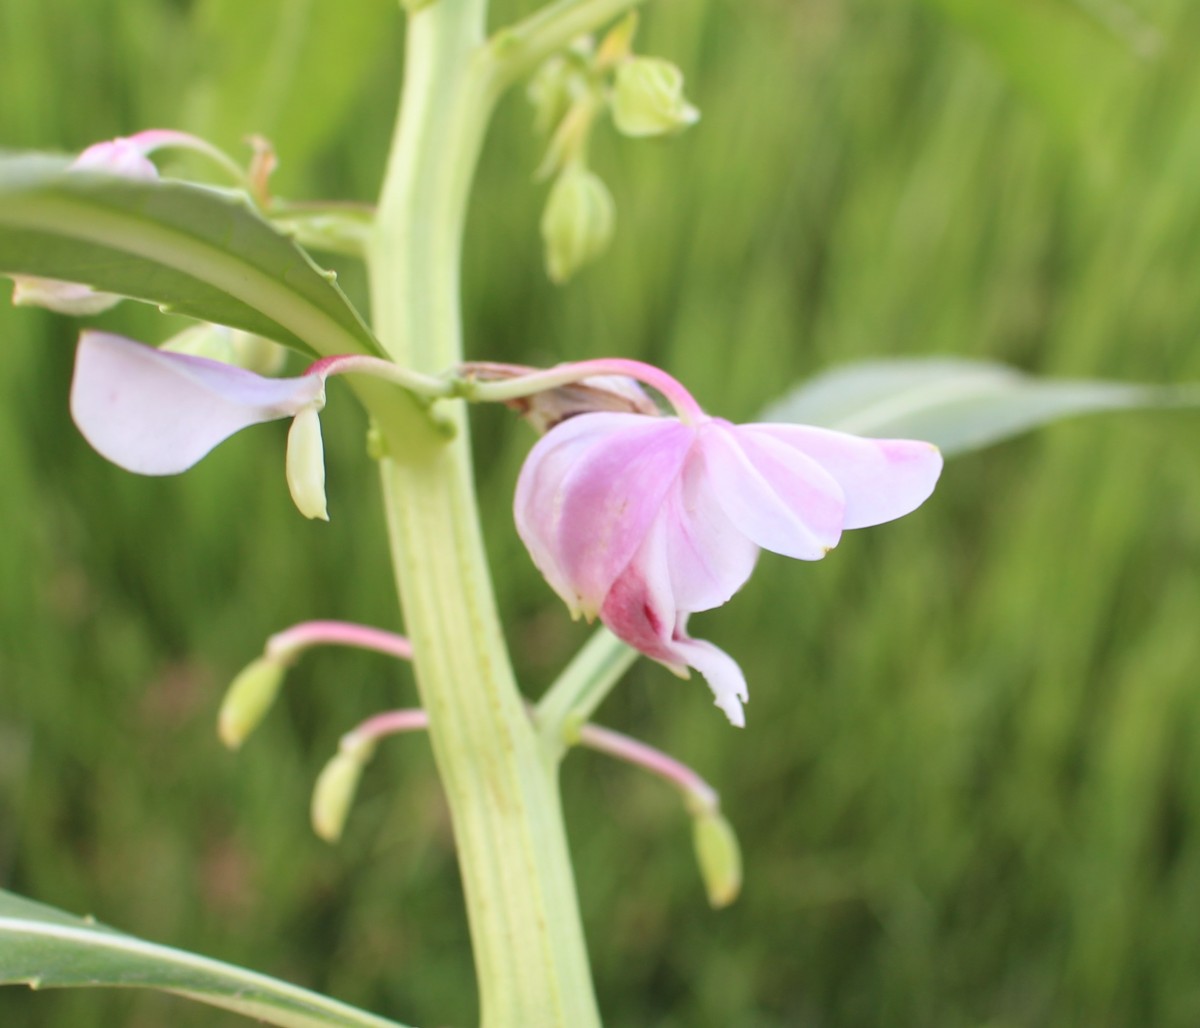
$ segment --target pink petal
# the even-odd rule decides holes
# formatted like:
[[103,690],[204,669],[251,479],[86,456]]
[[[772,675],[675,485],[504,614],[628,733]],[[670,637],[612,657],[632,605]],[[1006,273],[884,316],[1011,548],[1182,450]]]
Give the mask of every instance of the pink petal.
[[517,529],[539,568],[571,608],[593,614],[598,611],[608,591],[641,544],[668,491],[673,488],[695,432],[672,418],[657,418],[619,412],[598,412],[579,415],[552,429],[530,452],[518,481],[514,507]]
[[911,512],[929,497],[938,479],[943,463],[940,451],[930,443],[907,440],[869,439],[827,429],[800,425],[752,424],[737,428],[740,436],[753,435],[775,439],[811,458],[835,479],[844,492],[846,505],[844,529],[853,529],[884,523]]
[[601,619],[619,638],[648,656],[665,664],[676,674],[686,678],[685,663],[673,650],[671,644],[679,616],[675,603],[668,560],[667,523],[666,518],[659,518],[654,523],[635,556],[614,582],[605,599],[600,612]]
[[174,474],[187,469],[223,440],[248,425],[290,416],[323,400],[323,381],[317,376],[275,380],[204,358],[160,351],[111,334],[85,330],[80,337],[71,392],[71,415],[83,435],[100,454],[126,470],[149,475]]
[[700,446],[708,478],[707,485],[732,523],[760,547],[798,559],[817,560],[837,544],[843,524],[844,498],[838,483],[811,458],[763,433],[743,432],[740,428],[720,419],[713,419],[700,428]]
[[745,726],[741,703],[748,699],[746,683],[739,666],[726,654],[710,643],[690,638],[686,633],[687,611],[678,611],[672,578],[675,570],[670,564],[670,535],[672,527],[664,516],[656,521],[637,554],[611,588],[601,611],[602,621],[621,639],[682,677],[687,677],[686,666],[694,667],[704,676],[715,697],[715,701],[735,726]]
[[757,560],[759,547],[728,518],[706,480],[706,467],[694,451],[686,462],[677,488],[671,491],[664,502],[663,517],[667,523],[665,535],[672,592],[677,610],[693,612],[711,609],[726,603],[748,578]]
[[87,170],[107,173],[127,178],[151,180],[159,178],[157,168],[146,156],[147,148],[134,139],[118,138],[113,140],[94,144],[83,151],[72,163],[70,167],[75,170]]

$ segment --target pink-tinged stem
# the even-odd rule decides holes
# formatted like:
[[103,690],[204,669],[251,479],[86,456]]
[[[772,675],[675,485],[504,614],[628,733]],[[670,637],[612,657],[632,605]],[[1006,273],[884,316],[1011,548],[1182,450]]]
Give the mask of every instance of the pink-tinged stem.
[[342,749],[357,749],[363,742],[374,742],[386,736],[424,730],[428,729],[429,719],[427,713],[418,707],[388,711],[371,717],[343,736]]
[[719,795],[708,783],[689,767],[659,750],[618,732],[590,724],[578,728],[579,744],[640,767],[664,779],[682,791],[690,811],[694,814],[719,811]]
[[412,660],[412,648],[408,639],[395,633],[373,627],[333,620],[316,620],[300,623],[273,635],[268,639],[265,650],[266,656],[289,661],[302,650],[319,645],[341,645],[373,651],[406,660]]
[[151,129],[127,137],[128,142],[133,143],[143,154],[148,155],[160,149],[184,149],[201,154],[220,166],[238,182],[248,183],[247,173],[226,153],[204,139],[181,131],[162,129]]
[[480,401],[506,401],[557,388],[591,377],[613,375],[633,378],[658,391],[668,400],[682,421],[689,423],[704,419],[705,412],[684,386],[669,374],[654,366],[635,360],[620,358],[601,358],[566,364],[499,382],[469,383],[466,394],[468,399]]
[[[720,806],[718,792],[690,767],[651,746],[618,732],[587,723],[578,730],[577,740],[580,745],[630,763],[667,781],[683,793],[690,812],[696,814],[717,812]],[[406,708],[386,712],[373,716],[343,736],[342,750],[356,750],[366,743],[374,743],[387,736],[425,730],[429,723],[427,712],[418,708]]]

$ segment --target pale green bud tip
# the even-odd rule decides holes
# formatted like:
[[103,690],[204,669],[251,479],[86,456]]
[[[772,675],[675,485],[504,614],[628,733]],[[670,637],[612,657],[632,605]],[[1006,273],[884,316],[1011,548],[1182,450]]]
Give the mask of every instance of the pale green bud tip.
[[612,103],[614,123],[620,132],[631,137],[657,136],[680,131],[699,120],[699,111],[686,102],[683,93],[683,75],[679,68],[670,62],[659,58],[636,57],[621,64],[616,70]]
[[273,703],[282,684],[286,668],[284,664],[272,658],[262,657],[249,664],[235,679],[227,691],[218,716],[218,733],[222,742],[230,749],[237,749],[259,724]]
[[631,10],[613,26],[602,41],[596,55],[595,64],[598,69],[605,69],[616,65],[630,58],[632,51],[632,45],[640,21],[637,11]]
[[316,835],[327,842],[334,843],[340,839],[352,804],[354,799],[365,762],[362,755],[354,752],[339,751],[324,767],[317,780],[313,793],[310,812],[312,826]]
[[541,222],[547,272],[550,279],[557,284],[564,283],[583,267],[604,252],[612,237],[615,221],[615,207],[612,197],[602,180],[584,167],[569,167],[559,176],[550,192]]
[[314,406],[303,409],[294,417],[288,439],[286,462],[286,475],[290,494],[298,510],[307,518],[328,521],[325,488],[325,472],[322,440],[318,414],[319,408]]
[[740,893],[742,881],[742,865],[740,849],[736,836],[729,822],[718,811],[708,811],[695,816],[693,824],[693,841],[700,870],[710,904],[713,908],[722,908],[732,903]]

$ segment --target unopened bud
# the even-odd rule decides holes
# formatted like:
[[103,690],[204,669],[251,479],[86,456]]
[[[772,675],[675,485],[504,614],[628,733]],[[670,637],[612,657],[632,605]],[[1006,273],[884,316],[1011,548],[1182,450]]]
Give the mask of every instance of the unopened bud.
[[289,432],[286,459],[286,476],[291,496],[298,510],[307,518],[328,521],[325,487],[325,469],[318,406],[310,406],[300,411],[294,418]]
[[607,188],[599,178],[584,167],[574,166],[562,171],[551,190],[541,221],[547,273],[553,283],[562,284],[583,267],[604,252],[611,240],[615,221],[615,205]]
[[677,132],[696,122],[700,116],[699,111],[687,102],[683,94],[683,75],[679,68],[670,62],[659,58],[636,57],[621,64],[616,70],[612,103],[614,123],[619,131],[630,137],[654,136]]
[[218,715],[218,733],[222,742],[230,749],[237,749],[261,722],[277,696],[285,675],[286,665],[277,659],[261,657],[250,664],[235,678],[226,693]]
[[315,834],[326,842],[335,843],[340,839],[357,791],[362,772],[374,753],[374,742],[353,742],[351,736],[346,736],[338,752],[323,768],[315,785],[310,808],[311,823]]
[[736,899],[740,891],[742,880],[742,865],[739,845],[731,825],[718,811],[706,811],[695,815],[693,823],[693,839],[697,860],[710,904],[713,908],[721,908],[729,905]]
[[560,121],[570,106],[572,98],[571,79],[574,73],[566,56],[556,55],[547,60],[529,82],[526,91],[526,96],[534,111],[535,130],[542,135],[549,134]]
[[286,357],[286,351],[282,346],[260,336],[216,324],[201,323],[183,330],[159,345],[160,350],[205,358],[245,369],[260,375],[270,375],[280,370]]

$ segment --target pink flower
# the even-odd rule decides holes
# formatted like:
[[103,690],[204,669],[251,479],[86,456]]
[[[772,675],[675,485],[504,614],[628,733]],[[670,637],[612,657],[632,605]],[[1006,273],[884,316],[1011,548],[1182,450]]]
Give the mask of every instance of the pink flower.
[[534,446],[521,472],[515,496],[516,527],[537,566],[575,615],[597,616],[622,640],[686,678],[691,666],[706,678],[717,703],[734,725],[744,725],[742,703],[748,699],[745,679],[734,659],[710,643],[687,635],[688,615],[723,605],[746,582],[761,548],[806,561],[820,559],[837,544],[843,530],[880,524],[915,510],[931,493],[943,465],[939,451],[927,442],[867,439],[821,428],[779,424],[736,425],[704,414],[684,392],[683,418],[607,412],[581,414],[554,428]]
[[85,331],[80,336],[70,398],[71,415],[83,436],[104,457],[126,470],[147,475],[171,475],[188,469],[224,439],[250,425],[290,417],[294,419],[288,447],[287,477],[294,501],[305,517],[325,519],[324,466],[317,413],[324,405],[324,375],[314,373],[297,378],[267,378],[241,368],[200,357],[160,350],[108,333]]

